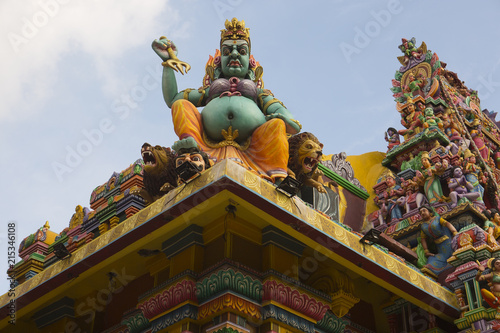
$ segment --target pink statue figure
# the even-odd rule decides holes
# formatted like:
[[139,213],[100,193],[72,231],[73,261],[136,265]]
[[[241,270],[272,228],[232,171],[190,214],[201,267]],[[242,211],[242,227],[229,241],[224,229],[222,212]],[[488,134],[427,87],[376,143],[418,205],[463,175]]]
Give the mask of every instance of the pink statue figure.
[[480,120],[476,118],[471,122],[472,129],[470,132],[473,141],[477,147],[482,158],[486,161],[488,160],[490,151],[488,147],[486,146],[482,132],[482,128]]
[[405,208],[407,213],[415,209],[420,208],[424,204],[428,203],[426,198],[424,194],[419,191],[419,186],[416,181],[411,179],[405,180],[402,179],[401,184],[405,192],[404,201],[401,202],[405,205]]
[[457,207],[458,200],[465,197],[471,201],[474,201],[481,197],[479,192],[471,192],[475,187],[469,182],[463,174],[461,167],[458,166],[453,169],[453,177],[448,180],[448,186],[450,190],[450,198],[452,202],[451,208]]

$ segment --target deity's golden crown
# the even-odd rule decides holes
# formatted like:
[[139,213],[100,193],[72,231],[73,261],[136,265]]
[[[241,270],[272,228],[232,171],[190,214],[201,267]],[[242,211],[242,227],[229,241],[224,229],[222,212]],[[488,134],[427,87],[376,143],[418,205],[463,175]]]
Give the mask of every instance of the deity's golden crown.
[[245,28],[245,24],[244,20],[238,21],[235,17],[231,21],[227,20],[225,22],[225,29],[221,30],[221,46],[224,41],[229,40],[244,40],[250,43],[249,40],[250,37],[249,28]]

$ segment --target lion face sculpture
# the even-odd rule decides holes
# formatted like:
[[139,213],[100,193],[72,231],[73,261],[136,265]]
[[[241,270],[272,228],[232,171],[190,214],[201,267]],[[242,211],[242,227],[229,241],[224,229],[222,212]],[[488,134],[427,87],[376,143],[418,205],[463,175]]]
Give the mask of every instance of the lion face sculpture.
[[167,148],[157,145],[153,147],[148,143],[144,143],[141,149],[141,154],[144,164],[144,171],[151,175],[159,175],[167,166],[170,160],[168,155],[171,154],[171,149]]
[[145,188],[149,195],[155,200],[160,197],[171,189],[177,186],[177,177],[175,173],[175,164],[174,166],[175,155],[170,148],[161,147],[160,145],[153,146],[145,142],[141,149],[141,154],[144,164],[144,176],[143,180]]
[[307,132],[303,132],[295,135],[289,138],[289,157],[288,168],[295,174],[297,179],[303,178],[299,176],[311,177],[314,172],[317,168],[322,156],[322,150],[323,146],[313,134]]

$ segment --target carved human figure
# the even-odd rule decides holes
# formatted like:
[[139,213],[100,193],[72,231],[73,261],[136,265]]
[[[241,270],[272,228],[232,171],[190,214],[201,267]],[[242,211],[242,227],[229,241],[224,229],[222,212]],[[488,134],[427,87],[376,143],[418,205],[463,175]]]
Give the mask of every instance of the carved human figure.
[[404,191],[401,186],[397,184],[395,178],[391,176],[387,176],[386,181],[387,187],[384,193],[384,197],[387,208],[387,213],[391,218],[391,222],[397,221],[402,218],[402,214],[398,200],[400,198],[404,195]]
[[419,187],[417,183],[411,179],[403,180],[401,184],[405,192],[405,198],[404,202],[406,209],[407,213],[417,208],[426,203],[427,203],[425,195],[419,191]]
[[414,135],[420,133],[422,125],[419,117],[423,114],[421,111],[414,103],[412,98],[408,96],[407,101],[406,108],[403,109],[401,116],[402,116],[401,123],[406,129],[397,131],[398,133],[405,136],[405,139],[408,139]]
[[482,158],[486,161],[488,160],[490,154],[490,150],[486,145],[484,140],[484,136],[482,132],[482,126],[480,120],[476,118],[471,122],[472,129],[470,132],[473,141],[479,151],[480,154]]
[[443,129],[445,133],[450,139],[456,137],[460,137],[460,129],[458,126],[458,122],[454,116],[451,116],[449,112],[444,112],[441,117],[443,125]]
[[476,156],[469,151],[471,150],[467,150],[464,154],[466,164],[465,165],[464,171],[466,179],[471,183],[473,187],[472,192],[476,192],[480,193],[480,198],[476,199],[482,201],[484,194],[484,187],[480,184],[486,182],[485,178],[480,167],[476,163]]
[[385,141],[389,142],[388,143],[388,150],[390,150],[400,144],[400,140],[398,132],[395,128],[391,127],[390,127],[385,134]]
[[[451,266],[447,263],[447,259],[451,256],[453,252],[452,245],[453,237],[457,235],[457,231],[453,225],[436,214],[434,212],[430,206],[424,205],[420,207],[419,211],[422,218],[421,231],[421,242],[425,255],[427,258],[427,264],[423,267],[425,267],[435,274],[438,275]],[[436,247],[436,253],[430,253],[428,246],[428,240],[433,241]]]
[[[168,62],[174,54],[175,45],[164,37],[153,42],[153,48],[166,64],[163,71],[162,91],[166,104],[171,107],[175,133],[182,139],[193,137],[202,150],[218,161],[229,158],[244,165],[264,177],[274,181],[286,177],[287,173],[288,151],[287,134],[295,134],[300,131],[301,126],[283,104],[268,90],[263,89],[261,79],[262,69],[250,55],[251,47],[249,29],[245,27],[245,22],[234,18],[230,21],[226,20],[225,29],[221,31],[221,54],[217,53],[215,58],[211,58],[206,68],[207,74],[203,87],[197,90],[187,89],[178,93],[176,79],[174,73],[175,66],[169,66]],[[200,115],[196,107],[205,106]]]
[[421,157],[422,172],[417,172],[417,176],[415,178],[418,183],[424,187],[424,191],[429,203],[433,204],[443,200],[443,192],[439,178],[439,174],[440,175],[444,173],[448,166],[448,161],[443,159],[443,163],[437,163],[433,166],[430,161],[429,154],[424,152]]
[[419,116],[420,122],[421,122],[423,127],[426,129],[430,127],[438,127],[443,130],[443,125],[442,120],[438,117],[434,115],[434,110],[430,107],[429,107],[424,110],[424,114],[423,116]]
[[480,196],[480,193],[476,192],[470,192],[474,188],[472,184],[466,180],[466,178],[463,174],[461,166],[456,166],[453,170],[453,177],[449,178],[448,185],[450,192],[449,196],[452,202],[451,207],[452,208],[456,207],[458,200],[465,197],[471,201],[477,200]]
[[489,244],[493,245],[497,244],[496,239],[500,237],[500,216],[499,212],[495,209],[490,209],[488,210],[483,210],[483,215],[485,215],[487,219],[484,224],[483,230],[484,229],[488,234],[488,238],[487,240]]
[[405,96],[410,97],[416,94],[421,91],[421,89],[425,86],[426,82],[425,78],[421,75],[422,74],[416,76],[412,73],[411,72],[408,76],[408,85],[404,86]]
[[491,258],[487,261],[487,265],[491,272],[487,274],[483,274],[485,270],[484,266],[478,263],[478,272],[476,273],[475,280],[479,282],[484,280],[488,281],[490,286],[490,290],[485,289],[481,289],[481,293],[485,301],[493,308],[498,309],[500,305],[500,258]]
[[416,41],[415,37],[414,37],[409,40],[402,38],[402,44],[398,46],[402,53],[403,51],[404,57],[402,61],[401,61],[403,65],[407,65],[411,58],[420,58],[423,54],[422,50],[422,46],[417,49],[415,45]]

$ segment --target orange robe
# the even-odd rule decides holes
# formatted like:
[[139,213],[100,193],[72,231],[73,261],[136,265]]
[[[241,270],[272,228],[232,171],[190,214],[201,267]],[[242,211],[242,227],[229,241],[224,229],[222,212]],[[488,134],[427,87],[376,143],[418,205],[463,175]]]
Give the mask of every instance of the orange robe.
[[190,102],[186,100],[177,100],[172,106],[172,116],[175,132],[178,136],[181,139],[191,136],[197,142],[201,149],[217,162],[227,158],[231,159],[253,171],[265,178],[273,181],[287,176],[288,152],[289,147],[287,137],[285,123],[280,119],[272,119],[257,128],[251,136],[249,145],[244,151],[231,144],[218,148],[213,148],[203,139],[203,127],[201,115],[195,106]]

